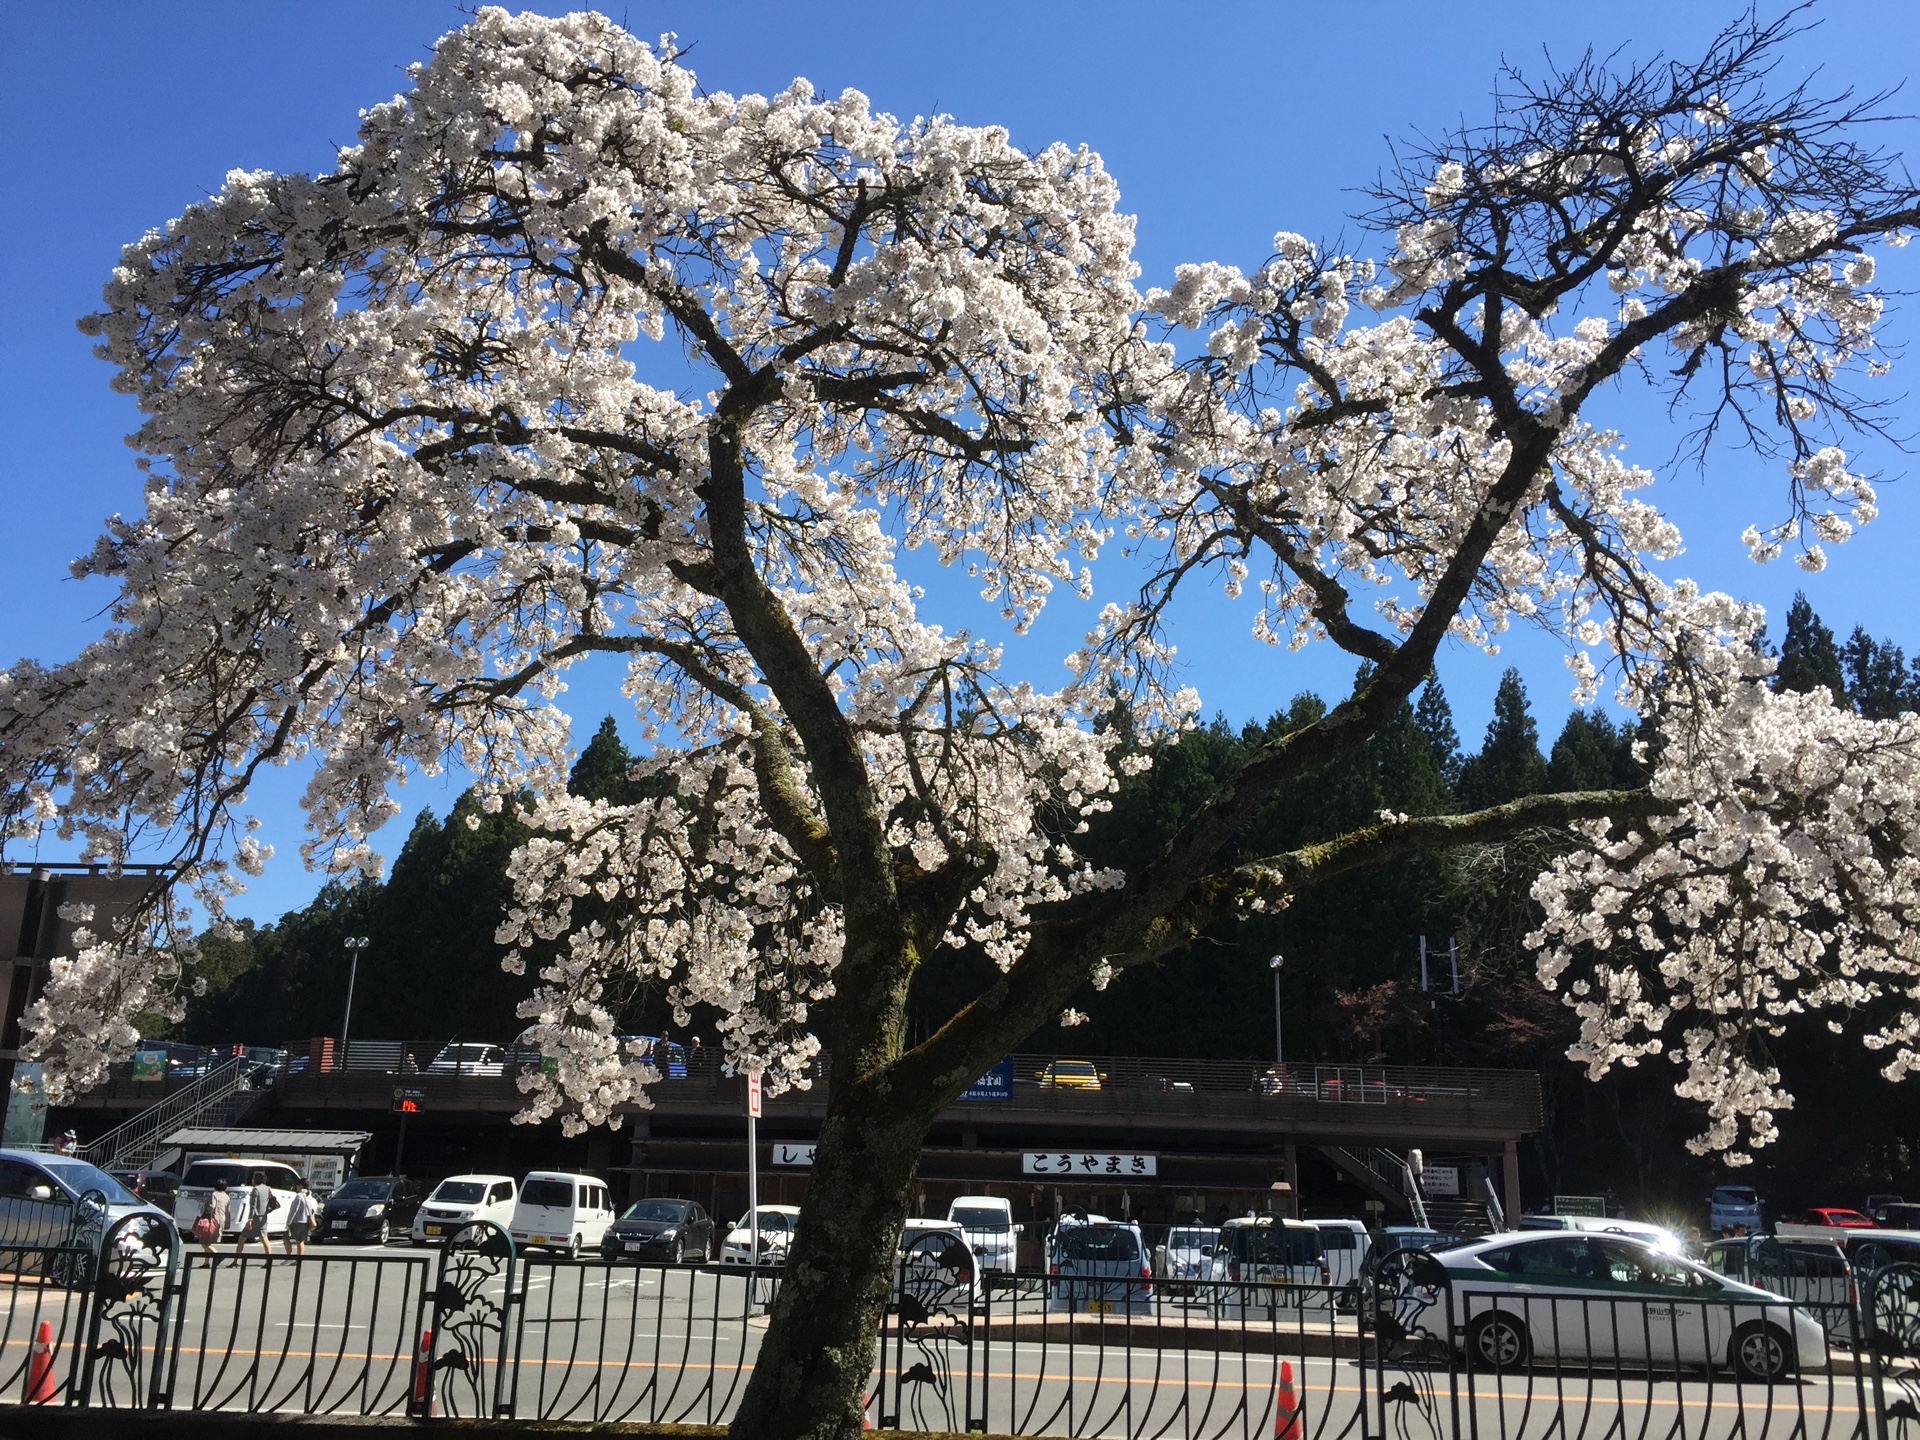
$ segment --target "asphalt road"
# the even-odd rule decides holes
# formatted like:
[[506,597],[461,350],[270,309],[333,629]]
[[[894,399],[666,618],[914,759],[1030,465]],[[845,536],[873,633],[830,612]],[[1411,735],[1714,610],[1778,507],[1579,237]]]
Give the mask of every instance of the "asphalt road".
[[[1125,1323],[1126,1345],[1091,1342],[1105,1326],[1080,1318],[1073,1333],[1029,1299],[1011,1338],[1003,1326],[965,1346],[953,1336],[886,1340],[873,1413],[908,1428],[965,1429],[969,1420],[994,1432],[1187,1439],[1273,1437],[1279,1356],[1221,1348],[1204,1320]],[[438,1254],[401,1246],[315,1248],[306,1262],[192,1261],[180,1299],[177,1351],[169,1358],[173,1407],[388,1414],[402,1410],[415,1378],[414,1336],[431,1318]],[[1476,1433],[1490,1440],[1551,1440],[1567,1434],[1686,1435],[1688,1440],[1853,1437],[1862,1421],[1861,1388],[1851,1373],[1810,1375],[1788,1386],[1736,1386],[1729,1378],[1637,1379],[1548,1370],[1450,1384],[1447,1371],[1399,1365],[1383,1375],[1351,1358],[1302,1353],[1289,1359],[1301,1426],[1296,1440],[1331,1440],[1364,1434],[1418,1440]],[[506,1350],[519,1356],[504,1397],[523,1418],[726,1421],[744,1388],[765,1324],[742,1275],[709,1269],[676,1271],[537,1261],[526,1267],[526,1295],[514,1311]],[[493,1404],[502,1336],[471,1311],[436,1339],[436,1389],[442,1413],[472,1414]],[[0,1344],[0,1385],[17,1386],[37,1320],[67,1293],[21,1284],[10,1291]],[[78,1331],[57,1323],[61,1373]],[[104,1373],[96,1387],[129,1392],[130,1379]],[[490,1300],[501,1298],[498,1277],[477,1285]]]

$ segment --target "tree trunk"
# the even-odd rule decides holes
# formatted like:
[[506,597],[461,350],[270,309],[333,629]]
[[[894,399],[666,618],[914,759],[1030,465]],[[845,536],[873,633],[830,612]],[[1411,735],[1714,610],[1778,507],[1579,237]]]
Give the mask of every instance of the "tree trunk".
[[821,1129],[802,1217],[768,1327],[730,1434],[737,1440],[850,1440],[861,1433],[865,1394],[874,1371],[877,1338],[896,1270],[898,1242],[912,1203],[918,1160],[934,1112],[890,1094],[884,1082],[864,1086],[844,1110],[831,1110]]

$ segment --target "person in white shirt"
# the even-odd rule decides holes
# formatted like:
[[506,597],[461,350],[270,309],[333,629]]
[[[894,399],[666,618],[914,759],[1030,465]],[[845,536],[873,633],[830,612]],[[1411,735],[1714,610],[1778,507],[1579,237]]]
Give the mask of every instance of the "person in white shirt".
[[285,1240],[287,1252],[292,1255],[303,1255],[319,1208],[318,1202],[312,1194],[306,1181],[302,1178],[288,1207],[288,1224]]
[[249,1188],[243,1193],[246,1206],[245,1225],[236,1242],[236,1254],[242,1254],[248,1245],[257,1240],[265,1254],[272,1256],[271,1246],[267,1236],[267,1218],[277,1202],[262,1170],[254,1170],[249,1177]]

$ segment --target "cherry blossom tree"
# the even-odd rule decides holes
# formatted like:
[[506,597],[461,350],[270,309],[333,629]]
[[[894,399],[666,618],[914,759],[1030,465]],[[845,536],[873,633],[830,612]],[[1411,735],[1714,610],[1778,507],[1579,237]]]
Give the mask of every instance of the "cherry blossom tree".
[[[72,662],[0,675],[5,820],[14,839],[56,830],[104,860],[164,854],[171,884],[59,962],[28,1023],[55,1097],[88,1087],[133,1041],[129,1018],[192,983],[181,896],[213,914],[267,855],[244,807],[262,766],[308,765],[309,861],[337,873],[378,868],[370,842],[403,772],[462,764],[494,805],[522,796],[534,837],[515,854],[507,965],[538,965],[524,1010],[556,1065],[528,1077],[528,1117],[612,1124],[656,1076],[617,1043],[610,997],[638,976],[722,1013],[727,1058],[780,1086],[812,1084],[811,1006],[833,997],[834,1049],[809,1198],[736,1434],[852,1435],[923,1136],[959,1090],[1094,984],[1328,878],[1402,854],[1556,827],[1574,843],[1536,884],[1542,978],[1578,1007],[1590,1071],[1669,1053],[1710,1118],[1698,1145],[1735,1156],[1768,1138],[1784,1098],[1764,1040],[1801,1011],[1864,1012],[1895,1076],[1917,1062],[1914,821],[1920,720],[1871,720],[1767,687],[1758,610],[1668,574],[1681,540],[1588,402],[1615,382],[1665,388],[1700,417],[1696,441],[1735,440],[1782,460],[1785,497],[1745,535],[1759,561],[1791,551],[1810,569],[1874,511],[1874,490],[1839,443],[1876,413],[1853,385],[1880,371],[1873,250],[1920,222],[1913,186],[1860,138],[1872,104],[1767,89],[1788,25],[1737,25],[1696,62],[1512,77],[1496,122],[1406,152],[1375,189],[1378,255],[1334,253],[1285,232],[1257,271],[1200,263],[1142,294],[1115,185],[1087,150],[1019,151],[1003,131],[875,114],[860,94],[729,96],[597,15],[549,19],[487,9],[450,35],[323,176],[246,173],[128,249],[89,328],[140,405],[146,512],[114,521],[78,570],[118,586],[109,632]],[[1398,816],[1285,855],[1220,861],[1276,788],[1361,746],[1431,672],[1443,641],[1492,646],[1515,622],[1562,636],[1583,699],[1606,687],[1653,724],[1646,789],[1537,795],[1464,815]],[[1178,683],[1169,602],[1194,585],[1251,608],[1254,632],[1281,650],[1330,643],[1368,662],[1353,691],[1317,721],[1266,744],[1138,871],[1097,870],[1074,847],[1089,815],[1198,704]],[[617,655],[651,747],[629,804],[567,796],[568,726],[552,702],[571,663]],[[1056,587],[1095,594],[1095,561],[1131,556],[1061,688],[1034,686],[1008,658]],[[937,1034],[907,1047],[904,1002],[914,970],[941,945],[979,946],[1001,975]],[[941,623],[901,570],[902,547],[964,569],[1004,622],[990,634]]]

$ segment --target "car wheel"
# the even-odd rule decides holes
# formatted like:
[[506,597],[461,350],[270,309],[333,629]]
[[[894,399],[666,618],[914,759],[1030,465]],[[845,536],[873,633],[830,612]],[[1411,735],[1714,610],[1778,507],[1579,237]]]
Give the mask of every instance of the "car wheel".
[[1741,1326],[1734,1332],[1730,1347],[1731,1366],[1742,1380],[1771,1384],[1782,1380],[1794,1371],[1794,1357],[1791,1339],[1775,1326],[1758,1320]]
[[384,1248],[391,1240],[391,1231],[388,1221],[383,1217],[380,1223],[375,1240],[375,1244]]
[[677,1266],[684,1264],[685,1260],[685,1250],[683,1238],[675,1237],[670,1256],[670,1264]]
[[576,1232],[570,1240],[567,1250],[569,1258],[577,1260],[581,1253],[583,1241],[581,1235]]
[[1510,1371],[1524,1367],[1529,1360],[1530,1344],[1525,1328],[1512,1317],[1500,1312],[1495,1312],[1478,1317],[1467,1329],[1467,1346],[1470,1364],[1497,1371]]

